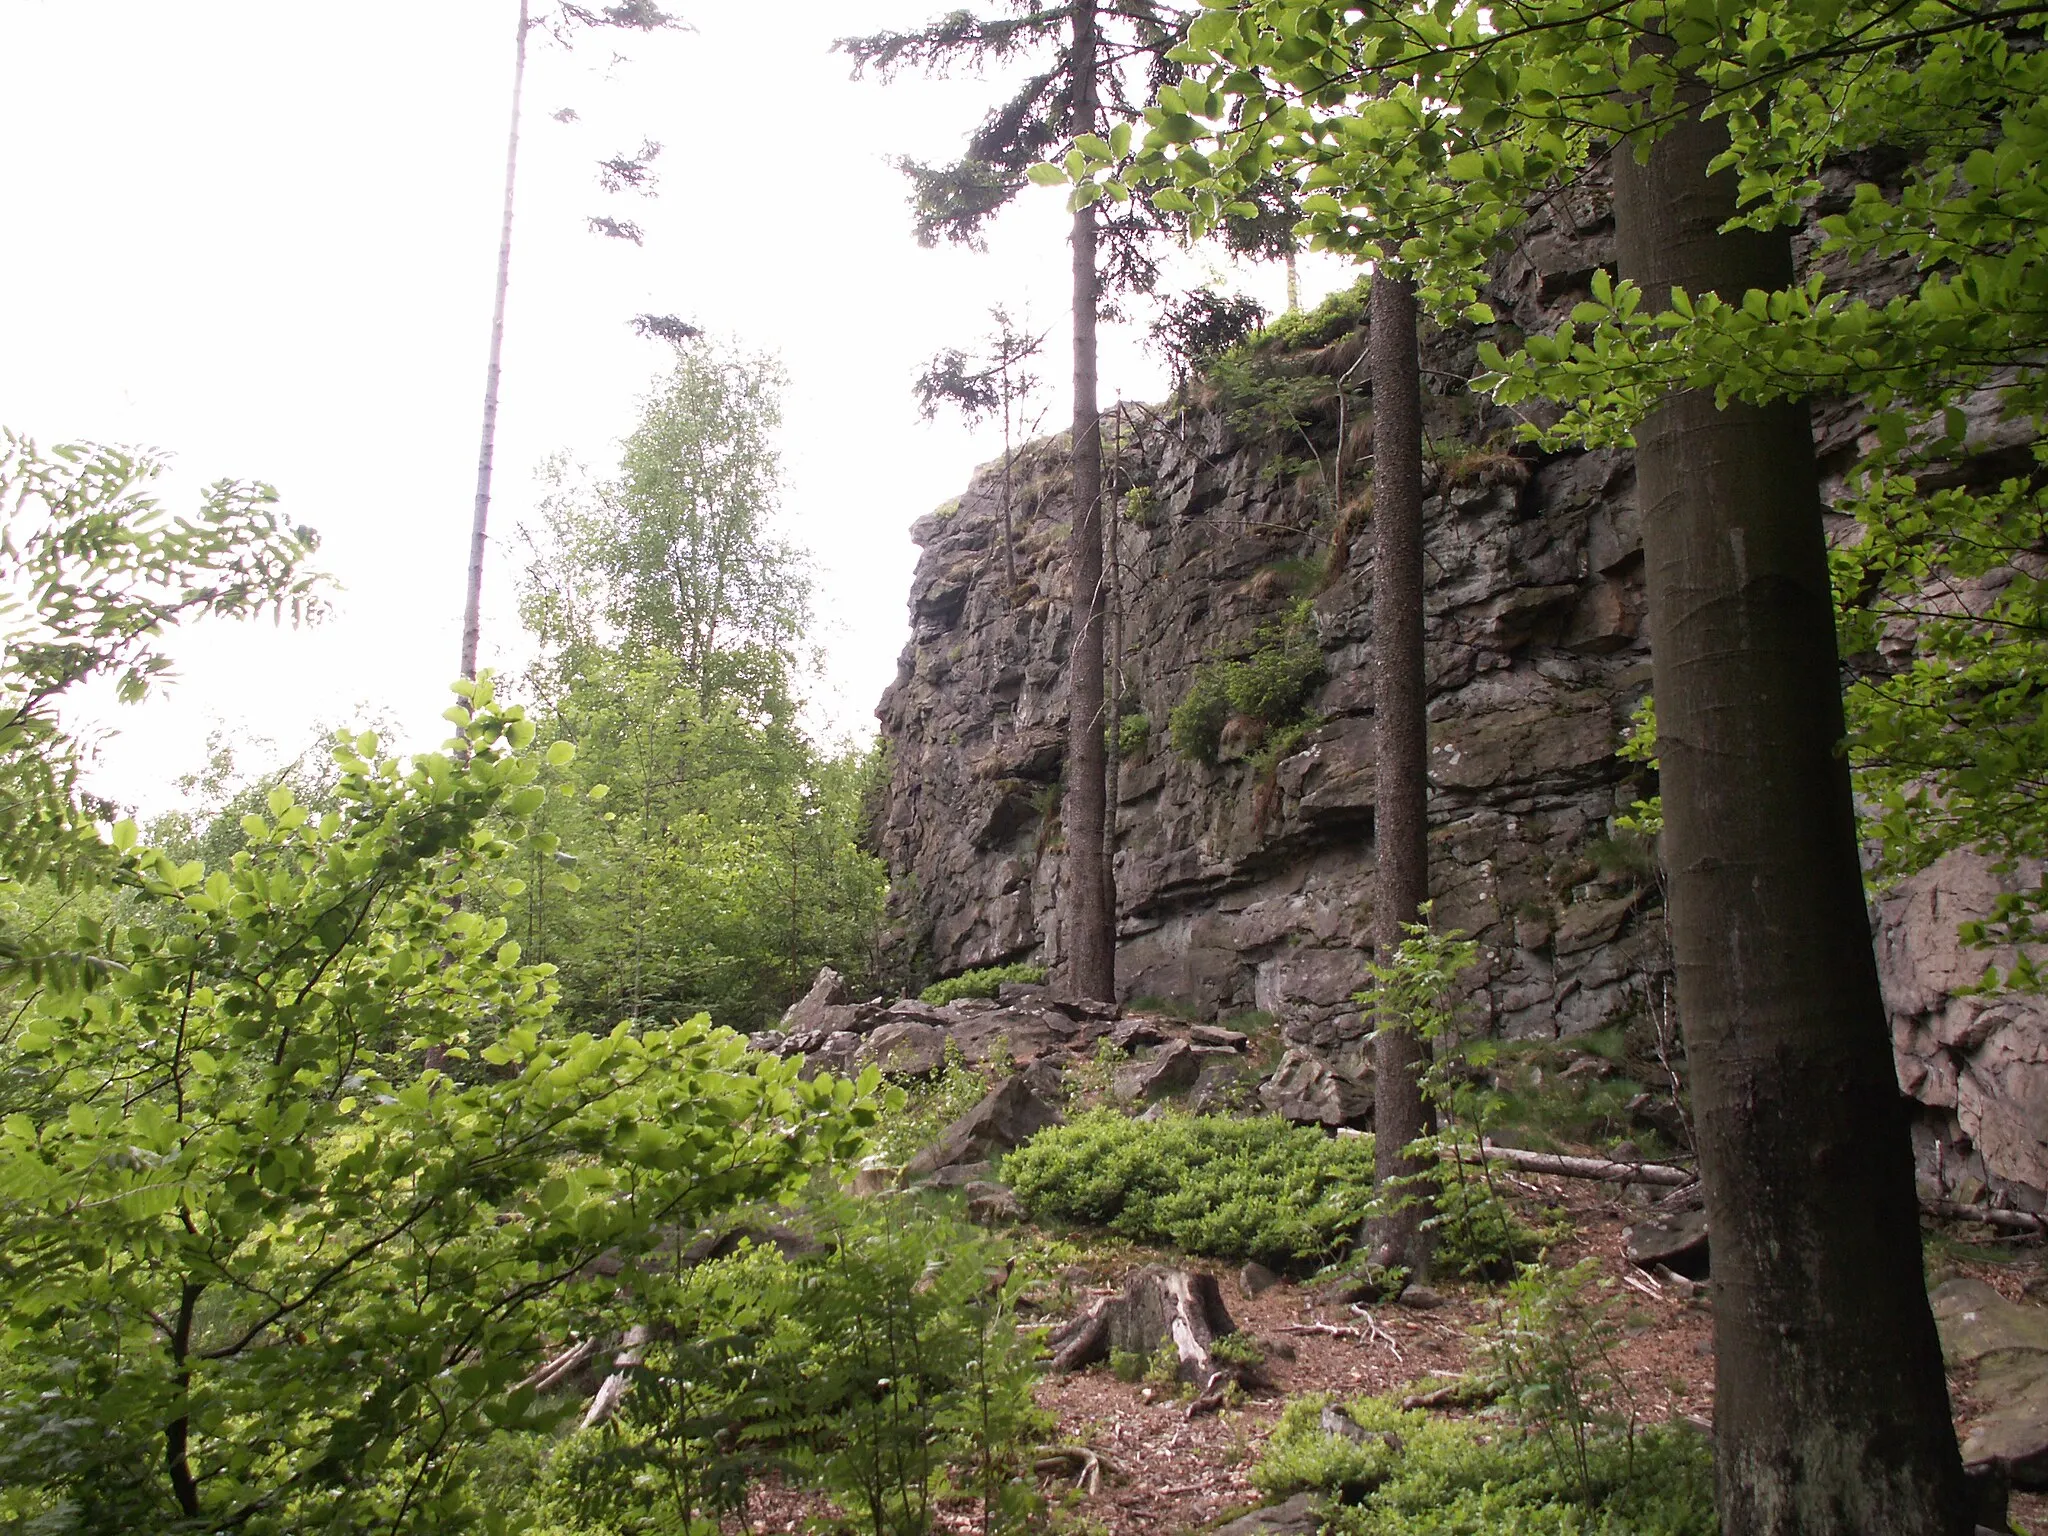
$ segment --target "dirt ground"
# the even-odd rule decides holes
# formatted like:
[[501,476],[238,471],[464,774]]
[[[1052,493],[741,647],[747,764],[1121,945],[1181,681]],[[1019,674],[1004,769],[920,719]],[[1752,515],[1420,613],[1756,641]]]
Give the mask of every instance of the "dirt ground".
[[[1153,1386],[1127,1384],[1100,1370],[1045,1381],[1039,1400],[1058,1415],[1062,1443],[1084,1444],[1107,1456],[1126,1472],[1076,1509],[1114,1536],[1153,1536],[1193,1529],[1257,1501],[1247,1476],[1288,1397],[1319,1391],[1350,1397],[1390,1393],[1426,1377],[1462,1374],[1471,1365],[1473,1330],[1491,1318],[1498,1293],[1452,1282],[1431,1287],[1443,1304],[1420,1311],[1397,1305],[1358,1310],[1333,1300],[1327,1288],[1282,1283],[1248,1299],[1226,1265],[1197,1265],[1217,1272],[1234,1322],[1266,1342],[1275,1389],[1191,1422],[1179,1397]],[[1654,1423],[1678,1414],[1709,1421],[1712,1407],[1711,1317],[1704,1304],[1639,1275],[1621,1259],[1622,1232],[1643,1210],[1581,1180],[1518,1180],[1531,1202],[1568,1211],[1576,1232],[1553,1252],[1564,1263],[1597,1256],[1605,1275],[1631,1275],[1629,1329],[1619,1355],[1641,1420]]]
[[[1497,1292],[1455,1282],[1434,1285],[1439,1304],[1423,1310],[1390,1304],[1362,1310],[1335,1299],[1330,1288],[1284,1282],[1247,1297],[1233,1266],[1198,1261],[1190,1266],[1215,1272],[1234,1322],[1264,1342],[1274,1387],[1190,1421],[1185,1398],[1171,1387],[1123,1382],[1102,1368],[1042,1381],[1037,1401],[1058,1420],[1052,1443],[1092,1449],[1109,1473],[1093,1496],[1080,1493],[1069,1478],[1047,1477],[1044,1487],[1066,1510],[1066,1527],[1096,1536],[1168,1536],[1197,1529],[1258,1502],[1248,1477],[1288,1398],[1313,1391],[1354,1396],[1390,1393],[1426,1377],[1462,1374],[1472,1363],[1475,1333],[1499,1305]],[[1656,1423],[1680,1416],[1710,1425],[1713,1407],[1712,1311],[1704,1297],[1640,1274],[1622,1258],[1623,1229],[1644,1215],[1644,1201],[1586,1181],[1535,1177],[1515,1179],[1516,1193],[1536,1206],[1568,1212],[1574,1233],[1552,1251],[1563,1264],[1591,1257],[1630,1304],[1618,1360],[1640,1423]],[[1117,1289],[1124,1274],[1148,1262],[1187,1262],[1166,1254],[1088,1244],[1086,1259],[1066,1266],[1059,1301],[1074,1307]],[[2035,1243],[2031,1262],[2003,1263],[1953,1244],[1935,1260],[1946,1272],[1977,1275],[2015,1300],[2044,1264]],[[813,1498],[768,1490],[754,1509],[756,1531],[799,1532],[822,1510]],[[2014,1495],[2011,1514],[2036,1536],[2048,1536],[2048,1496]],[[1950,1383],[1959,1423],[1966,1427],[1976,1406],[1966,1373]],[[964,1506],[941,1510],[942,1528],[963,1533],[979,1529],[977,1516]]]

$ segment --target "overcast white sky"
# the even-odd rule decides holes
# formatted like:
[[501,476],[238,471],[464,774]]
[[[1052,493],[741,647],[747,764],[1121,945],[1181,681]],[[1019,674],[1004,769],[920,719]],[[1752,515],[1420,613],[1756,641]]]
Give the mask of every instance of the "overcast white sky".
[[[165,805],[216,725],[296,746],[320,724],[383,712],[418,745],[436,741],[457,648],[503,166],[515,0],[417,0],[412,5],[339,8],[291,0],[0,0],[0,172],[7,232],[0,244],[0,422],[46,443],[81,437],[160,447],[177,455],[174,509],[220,475],[267,479],[325,540],[319,563],[339,580],[336,616],[313,631],[218,625],[179,638],[180,681],[146,706],[109,711],[97,787],[144,809]],[[627,329],[635,312],[673,312],[781,357],[791,376],[785,437],[788,531],[817,557],[828,672],[815,689],[817,718],[836,731],[865,731],[904,639],[912,520],[960,491],[972,466],[999,452],[999,436],[918,422],[908,384],[935,349],[979,336],[995,301],[1053,331],[1044,374],[1056,383],[1068,371],[1062,198],[1036,189],[1001,224],[987,254],[915,247],[893,156],[949,157],[993,97],[989,81],[855,83],[828,44],[843,33],[918,25],[943,0],[789,0],[770,6],[681,3],[695,33],[630,41],[633,62],[615,66],[606,33],[568,53],[538,47],[530,65],[493,521],[500,553],[534,502],[534,466],[561,449],[603,471],[666,353]],[[607,200],[593,184],[593,161],[645,139],[663,143],[658,200]],[[515,668],[522,654],[508,552],[487,576],[484,659]],[[1128,333],[1104,339],[1104,397],[1163,394],[1161,368]],[[648,233],[642,249],[587,234],[585,216],[633,217]],[[1240,270],[1232,278],[1277,306],[1278,274]],[[1346,277],[1334,265],[1309,269],[1310,298]]]

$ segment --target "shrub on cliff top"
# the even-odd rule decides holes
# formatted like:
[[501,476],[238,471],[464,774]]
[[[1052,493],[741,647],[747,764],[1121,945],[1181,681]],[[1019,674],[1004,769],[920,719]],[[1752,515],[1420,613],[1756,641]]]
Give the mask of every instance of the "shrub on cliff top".
[[1307,602],[1295,604],[1282,619],[1259,630],[1251,653],[1237,658],[1211,656],[1198,666],[1186,696],[1170,715],[1169,728],[1174,750],[1185,759],[1216,763],[1225,727],[1234,715],[1255,722],[1263,736],[1303,722],[1309,699],[1326,674]]

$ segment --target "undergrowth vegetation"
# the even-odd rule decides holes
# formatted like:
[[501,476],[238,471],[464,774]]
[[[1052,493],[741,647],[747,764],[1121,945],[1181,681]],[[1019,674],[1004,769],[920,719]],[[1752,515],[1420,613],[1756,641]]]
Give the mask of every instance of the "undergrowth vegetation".
[[954,1041],[946,1041],[940,1070],[933,1076],[904,1090],[899,1104],[885,1112],[870,1140],[871,1156],[885,1166],[898,1167],[935,1142],[946,1127],[973,1108],[1012,1068],[1007,1060],[971,1064]]
[[1033,1216],[1098,1226],[1135,1241],[1170,1244],[1190,1254],[1261,1262],[1295,1270],[1315,1267],[1340,1253],[1365,1215],[1372,1183],[1372,1144],[1369,1138],[1332,1140],[1313,1127],[1296,1127],[1276,1117],[1236,1118],[1176,1115],[1137,1121],[1111,1111],[1093,1111],[1040,1133],[1006,1160],[1003,1173]]
[[486,1486],[493,1505],[541,1536],[700,1536],[721,1530],[720,1517],[744,1517],[765,1477],[823,1492],[865,1536],[910,1536],[930,1530],[938,1499],[965,1496],[986,1510],[985,1530],[1006,1529],[1039,1504],[1029,1450],[1048,1426],[1030,1398],[1037,1338],[1016,1327],[1015,1302],[1020,1285],[991,1241],[937,1208],[899,1197],[879,1204],[827,1204],[807,1218],[800,1240],[758,1246],[669,1275],[645,1274],[633,1286],[662,1326],[630,1378],[617,1415],[600,1427],[577,1429],[540,1448],[500,1443]]
[[1555,1458],[1543,1436],[1517,1425],[1454,1420],[1401,1410],[1387,1399],[1369,1398],[1343,1405],[1339,1411],[1367,1433],[1362,1441],[1322,1427],[1328,1397],[1308,1396],[1290,1403],[1252,1475],[1254,1485],[1271,1498],[1308,1490],[1329,1496],[1326,1531],[1335,1536],[1716,1536],[1711,1448],[1705,1437],[1684,1426],[1657,1427],[1632,1437],[1598,1435],[1588,1445],[1586,1484]]
[[[1317,1127],[1292,1125],[1277,1116],[1168,1115],[1136,1120],[1103,1108],[1042,1132],[1005,1160],[1004,1175],[1034,1217],[1101,1227],[1131,1241],[1172,1246],[1190,1254],[1233,1260],[1250,1259],[1296,1273],[1314,1269],[1342,1257],[1372,1210],[1373,1142],[1370,1137],[1330,1138]],[[1434,1216],[1441,1269],[1458,1277],[1505,1278],[1540,1250],[1543,1237],[1520,1220],[1492,1190],[1451,1166],[1441,1174],[1444,1190]]]

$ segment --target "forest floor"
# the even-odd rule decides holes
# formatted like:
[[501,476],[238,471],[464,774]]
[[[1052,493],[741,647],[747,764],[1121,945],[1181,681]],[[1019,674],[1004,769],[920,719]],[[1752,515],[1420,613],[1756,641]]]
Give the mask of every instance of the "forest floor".
[[[1260,1502],[1248,1477],[1289,1398],[1316,1392],[1349,1399],[1415,1390],[1413,1383],[1460,1374],[1478,1365],[1479,1337],[1501,1307],[1499,1288],[1453,1282],[1432,1283],[1436,1306],[1377,1305],[1363,1311],[1338,1299],[1333,1286],[1282,1281],[1251,1297],[1240,1284],[1238,1268],[1084,1234],[1014,1228],[1034,1268],[1056,1278],[1042,1296],[1052,1317],[1119,1289],[1126,1274],[1150,1262],[1214,1271],[1234,1322],[1265,1345],[1272,1389],[1255,1391],[1219,1411],[1189,1419],[1187,1394],[1172,1385],[1123,1381],[1103,1368],[1042,1380],[1036,1400],[1057,1421],[1047,1443],[1095,1450],[1108,1472],[1096,1494],[1083,1496],[1068,1480],[1048,1479],[1044,1488],[1064,1510],[1063,1527],[1097,1536],[1170,1536],[1203,1529]],[[1623,1258],[1624,1231],[1645,1209],[1610,1186],[1569,1179],[1525,1177],[1512,1181],[1525,1215],[1546,1221],[1567,1213],[1573,1231],[1550,1250],[1552,1262],[1569,1265],[1590,1258],[1628,1304],[1616,1360],[1638,1423],[1648,1425],[1683,1417],[1705,1428],[1712,1419],[1714,1370],[1711,1308],[1706,1296],[1646,1277]],[[1930,1273],[1976,1276],[2016,1302],[2048,1272],[2041,1244],[1977,1246],[1940,1233],[1930,1239]],[[756,1531],[800,1532],[822,1511],[812,1498],[768,1492],[753,1512]],[[2026,1530],[2048,1536],[2048,1495],[2014,1494],[2011,1514]],[[1959,1426],[1967,1428],[1976,1406],[1967,1370],[1950,1379]],[[940,1508],[940,1528],[965,1533],[979,1528],[965,1501],[956,1509]]]

